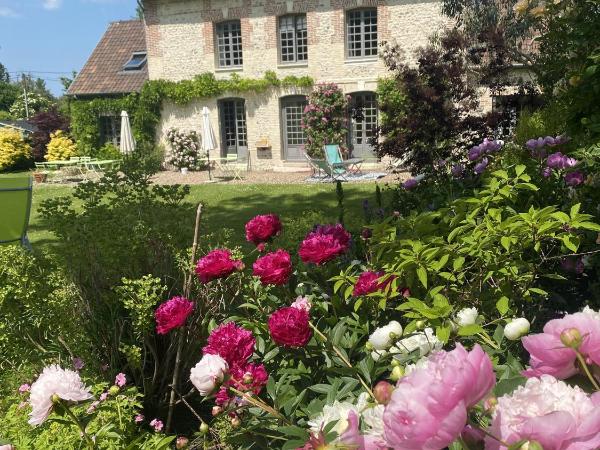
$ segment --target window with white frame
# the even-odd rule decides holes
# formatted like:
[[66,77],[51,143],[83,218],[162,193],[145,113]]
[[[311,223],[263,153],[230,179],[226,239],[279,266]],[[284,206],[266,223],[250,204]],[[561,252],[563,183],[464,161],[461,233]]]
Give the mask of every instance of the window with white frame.
[[296,15],[287,15],[279,17],[279,34],[280,56],[282,63],[290,63],[303,62],[308,59],[308,47],[306,14],[298,14]]
[[377,8],[352,10],[347,12],[346,28],[347,54],[348,58],[361,58],[377,56],[378,48],[377,15]]
[[243,63],[242,50],[242,44],[241,25],[239,20],[231,21],[219,23],[216,27],[216,42],[217,46],[218,62],[219,67],[241,67]]

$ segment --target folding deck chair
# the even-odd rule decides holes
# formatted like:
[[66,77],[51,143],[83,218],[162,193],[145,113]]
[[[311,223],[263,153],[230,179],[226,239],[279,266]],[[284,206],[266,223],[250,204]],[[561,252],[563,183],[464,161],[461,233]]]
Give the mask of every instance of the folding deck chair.
[[32,176],[16,176],[14,177],[4,177],[0,178],[0,244],[20,242],[24,247],[31,248],[27,236],[27,231],[30,215],[32,199]]
[[362,158],[352,158],[345,160],[342,157],[340,147],[338,144],[326,144],[324,147],[324,151],[327,162],[332,168],[340,172],[340,169],[347,174],[356,174],[361,173],[360,167],[364,161]]

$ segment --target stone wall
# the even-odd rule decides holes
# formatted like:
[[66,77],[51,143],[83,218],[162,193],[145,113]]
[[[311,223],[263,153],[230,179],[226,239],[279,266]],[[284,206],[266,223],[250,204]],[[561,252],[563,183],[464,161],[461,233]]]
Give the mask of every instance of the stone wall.
[[[204,72],[214,72],[218,78],[227,78],[233,73],[246,77],[261,78],[267,70],[272,70],[281,78],[290,75],[310,75],[317,82],[336,82],[346,93],[375,90],[377,78],[386,74],[382,61],[376,57],[358,60],[346,59],[345,26],[345,10],[364,7],[378,7],[378,41],[399,42],[409,56],[416,47],[426,44],[428,37],[442,28],[448,22],[440,15],[440,2],[427,0],[298,0],[282,1],[258,0],[145,0],[148,49],[148,63],[150,79],[184,80]],[[299,164],[282,162],[282,139],[280,129],[280,98],[287,95],[307,93],[284,90],[272,90],[264,95],[244,95],[246,103],[248,142],[253,167],[260,166],[281,169]],[[304,64],[282,64],[279,60],[277,16],[304,11],[307,17],[308,41],[308,61]],[[241,24],[244,62],[242,69],[224,69],[217,67],[214,51],[214,23],[238,18]],[[163,106],[163,118],[158,130],[161,140],[167,129],[173,126],[183,129],[201,131],[201,110],[203,106],[209,107],[214,130],[220,143],[217,99],[194,102],[184,107],[168,103]],[[264,137],[271,143],[271,160],[259,159],[255,143]]]

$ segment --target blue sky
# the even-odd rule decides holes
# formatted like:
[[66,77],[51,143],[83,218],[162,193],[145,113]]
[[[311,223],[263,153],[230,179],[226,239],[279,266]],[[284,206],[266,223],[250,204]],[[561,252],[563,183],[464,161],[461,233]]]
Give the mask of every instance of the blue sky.
[[35,76],[46,79],[47,85],[56,96],[62,92],[62,87],[58,79],[61,75],[67,75],[73,70],[79,71],[111,21],[129,19],[135,16],[136,0],[0,0],[0,62],[6,66],[10,72],[26,71]]

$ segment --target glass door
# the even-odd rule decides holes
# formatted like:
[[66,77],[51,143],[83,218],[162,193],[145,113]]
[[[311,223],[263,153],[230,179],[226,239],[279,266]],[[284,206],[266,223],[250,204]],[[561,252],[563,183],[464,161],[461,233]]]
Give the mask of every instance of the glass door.
[[306,137],[302,126],[302,118],[307,102],[306,97],[302,96],[283,98],[281,101],[281,115],[283,142],[283,156],[285,160],[304,160],[303,153]]
[[377,105],[375,93],[370,92],[351,93],[350,110],[350,121],[351,125],[350,136],[350,140],[351,156],[369,159],[374,159],[376,155],[370,142],[372,137],[376,135],[377,121]]
[[246,120],[245,103],[243,99],[230,99],[220,101],[219,107],[221,122],[221,129],[223,156],[236,155],[238,159],[246,159],[248,154]]

